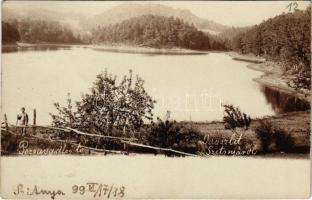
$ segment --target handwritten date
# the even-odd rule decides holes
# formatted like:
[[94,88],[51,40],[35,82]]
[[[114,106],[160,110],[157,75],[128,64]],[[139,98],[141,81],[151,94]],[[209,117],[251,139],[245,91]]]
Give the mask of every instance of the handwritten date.
[[[95,198],[107,199],[112,198],[116,199],[120,199],[124,197],[126,188],[123,186],[118,187],[113,184],[109,185],[110,184],[106,184],[93,182],[92,183],[88,183],[80,185],[73,185],[71,189],[72,189],[72,195],[91,195]],[[54,198],[61,196],[66,196],[66,190],[56,189],[49,189],[40,187],[36,185],[30,186],[29,186],[22,184],[18,184],[16,188],[13,193],[16,196],[48,196],[52,199],[56,199]]]
[[126,188],[124,186],[118,187],[113,184],[111,185],[99,183],[86,183],[86,185],[73,185],[72,188],[72,193],[74,194],[78,194],[83,195],[86,193],[92,193],[94,198],[98,197],[106,198],[108,199],[112,197],[115,198],[121,198],[125,196],[125,190]]

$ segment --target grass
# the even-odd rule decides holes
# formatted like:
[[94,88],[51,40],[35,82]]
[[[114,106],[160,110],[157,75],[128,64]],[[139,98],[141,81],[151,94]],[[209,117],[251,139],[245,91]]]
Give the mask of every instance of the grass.
[[[256,119],[252,120],[251,124],[249,129],[244,132],[244,138],[253,142],[253,143],[260,152],[261,150],[261,141],[257,138],[255,130],[259,125],[263,119],[265,119],[270,122],[276,127],[282,128],[292,137],[294,142],[292,152],[295,153],[309,153],[310,145],[310,111],[302,111],[300,112],[294,112],[280,115],[276,116],[272,116],[261,119]],[[229,138],[233,134],[231,130],[224,130],[224,124],[221,122],[214,122],[212,123],[192,123],[192,126],[197,129],[200,133],[204,135],[208,135],[211,137],[220,137]],[[184,125],[191,125],[187,122],[184,122]]]
[[[310,150],[310,111],[304,111],[302,112],[295,112],[281,115],[274,117],[269,117],[262,119],[253,119],[248,130],[241,128],[236,129],[237,132],[243,133],[241,143],[239,144],[240,148],[246,149],[252,146],[259,152],[261,156],[270,156],[268,157],[291,155],[295,154],[299,156],[308,154]],[[154,146],[173,149],[189,153],[196,154],[204,152],[202,148],[203,142],[208,142],[204,139],[208,137],[213,140],[217,140],[230,139],[233,135],[233,131],[224,129],[224,122],[218,122],[205,123],[197,122],[179,122],[173,123],[174,127],[180,128],[173,128],[164,122],[159,124],[164,126],[160,130],[156,127],[152,128],[154,132],[160,139],[164,137],[168,138],[168,144],[161,145],[158,140],[151,143],[149,136],[152,132],[148,126],[140,131],[140,133],[134,136],[140,139],[137,143]],[[37,128],[36,132],[36,136],[49,140],[51,135],[58,136],[53,139],[66,140],[66,139],[75,140],[77,145],[79,140],[81,144],[93,148],[100,149],[104,148],[108,150],[137,153],[148,153],[161,154],[166,152],[140,147],[131,146],[131,145],[125,147],[122,143],[110,140],[103,140],[96,138],[90,140],[76,135],[72,133],[56,134],[56,132],[42,128]],[[58,146],[56,143],[38,140],[28,137],[23,137],[15,135],[11,137],[2,130],[2,139],[1,143],[3,152],[7,155],[15,155],[19,141],[28,139],[32,148],[43,147],[49,147],[54,148]],[[274,125],[274,129],[277,134],[274,139],[269,139],[269,143],[274,140],[274,145],[279,147],[269,151],[263,151],[263,141],[257,136],[256,129],[260,127],[263,120]],[[237,147],[234,145],[226,145],[226,150],[232,150]],[[12,128],[9,129],[13,132],[20,133],[20,130]],[[168,136],[159,135],[161,132],[168,132]],[[212,148],[217,149],[223,145],[217,144]],[[74,150],[75,146],[68,145],[67,147]],[[85,151],[81,154],[87,154],[92,153],[89,151]],[[270,126],[266,133],[271,131]],[[182,138],[177,140],[177,137]],[[192,138],[188,136],[193,135]],[[175,138],[171,138],[173,135]]]

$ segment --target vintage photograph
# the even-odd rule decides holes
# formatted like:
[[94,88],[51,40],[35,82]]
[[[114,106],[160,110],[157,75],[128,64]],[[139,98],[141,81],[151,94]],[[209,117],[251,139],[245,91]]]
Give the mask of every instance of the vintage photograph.
[[[309,1],[102,1],[4,1],[2,5],[1,105],[1,197],[17,199],[59,199],[184,198],[253,198],[268,198],[307,197],[310,193],[310,170],[311,34],[311,7]],[[181,183],[189,183],[190,190],[184,190]],[[162,178],[173,183],[162,184]],[[260,191],[249,189],[258,186]],[[224,173],[226,168],[234,173]]]

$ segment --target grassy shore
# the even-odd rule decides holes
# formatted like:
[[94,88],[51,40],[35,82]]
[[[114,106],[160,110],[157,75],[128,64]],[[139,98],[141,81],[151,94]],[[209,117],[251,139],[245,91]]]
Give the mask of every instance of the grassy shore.
[[[276,116],[269,116],[264,118],[252,120],[251,124],[248,130],[239,129],[235,130],[242,135],[241,141],[238,145],[244,148],[251,148],[257,151],[256,156],[266,157],[307,158],[310,150],[310,111],[303,111],[301,112],[293,112]],[[109,140],[107,144],[109,148],[103,151],[97,151],[98,146],[91,145],[91,143],[82,143],[78,145],[78,142],[74,142],[78,137],[72,133],[57,133],[57,130],[50,130],[43,127],[36,128],[36,134],[34,134],[31,126],[26,136],[21,136],[21,129],[12,127],[8,129],[15,134],[2,130],[2,139],[1,143],[2,147],[2,152],[6,155],[16,155],[20,148],[20,143],[25,140],[29,142],[29,148],[38,149],[58,149],[66,143],[66,151],[60,153],[69,154],[81,154],[79,155],[98,153],[121,153],[126,151],[137,154],[144,153],[166,153],[157,150],[138,146],[128,146],[125,151],[123,144]],[[271,123],[277,128],[283,129],[286,133],[290,135],[293,145],[288,148],[292,149],[288,152],[277,150],[265,152],[261,152],[262,148],[262,144],[255,131],[263,119]],[[208,140],[203,140],[206,144],[206,153],[210,154],[207,150],[211,145],[216,149],[220,148],[222,145],[218,144],[211,144],[225,139],[229,140],[234,135],[233,131],[225,129],[223,122],[220,121],[216,122],[204,123],[196,122],[179,122],[181,127],[188,128],[195,131],[204,136]],[[186,146],[189,151],[189,153],[196,154],[197,149],[196,140]],[[80,145],[89,146],[91,147],[79,152],[75,151]],[[142,136],[148,134],[148,130],[142,130],[140,134]],[[232,149],[232,147],[227,145],[223,145],[226,150],[227,149]],[[68,139],[61,138],[66,136],[70,136]],[[134,141],[137,143],[142,143],[139,141]],[[175,147],[167,147],[171,149]],[[57,135],[62,137],[55,136]]]
[[[255,146],[258,151],[261,145],[259,140],[256,136],[255,130],[257,126],[259,126],[261,120],[266,120],[270,122],[275,126],[283,129],[290,134],[294,141],[294,145],[295,151],[302,152],[308,152],[310,147],[310,111],[302,111],[298,112],[292,112],[275,116],[268,116],[260,119],[256,119],[252,120],[249,130],[243,131],[243,139],[251,140]],[[228,138],[234,133],[230,130],[225,130],[223,122],[219,121],[220,122],[202,123],[192,123],[185,122],[185,125],[192,126],[203,134],[208,135],[213,138]]]
[[275,62],[267,61],[263,58],[257,56],[251,55],[242,55],[238,53],[234,52],[228,52],[228,55],[232,56],[234,60],[239,60],[249,62],[252,64],[248,64],[247,67],[254,70],[264,72],[264,74],[263,75],[259,77],[254,79],[254,80],[262,85],[270,88],[284,93],[289,94],[305,101],[310,102],[311,94],[309,90],[299,90],[301,91],[295,90],[295,89],[288,86],[287,82],[289,82],[293,77],[289,75],[285,74],[283,68]]

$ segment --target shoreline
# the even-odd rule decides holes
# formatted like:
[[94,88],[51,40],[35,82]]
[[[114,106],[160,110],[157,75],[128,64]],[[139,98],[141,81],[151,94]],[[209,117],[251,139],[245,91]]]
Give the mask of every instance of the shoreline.
[[111,52],[125,53],[144,54],[156,54],[175,55],[205,55],[209,53],[206,51],[201,51],[189,49],[179,48],[155,48],[149,47],[131,46],[123,45],[119,46],[109,45],[88,45],[87,48],[90,48],[95,50]]
[[310,98],[311,96],[310,91],[299,91],[292,88],[287,85],[287,80],[288,82],[291,78],[290,76],[284,75],[282,67],[280,66],[276,63],[269,61],[268,61],[263,58],[257,56],[251,55],[244,55],[231,51],[233,52],[230,52],[226,53],[234,59],[232,60],[237,60],[247,62],[251,62],[246,67],[253,70],[261,72],[265,73],[264,74],[257,78],[252,79],[261,85],[272,89],[280,92],[288,94],[308,102],[311,102]]
[[181,48],[173,47],[175,48],[162,48],[144,47],[140,46],[118,45],[108,45],[78,44],[67,44],[59,43],[61,44],[55,43],[24,43],[19,42],[15,43],[9,44],[4,44],[2,45],[2,49],[11,48],[25,48],[48,47],[52,47],[69,48],[74,47],[87,48],[100,51],[112,52],[125,53],[139,54],[162,55],[205,55],[209,53],[209,51],[204,51],[196,50]]
[[18,43],[2,44],[2,48],[11,47],[19,47],[23,48],[32,47],[55,47],[53,46],[60,47],[68,47],[81,46],[79,45],[83,46],[80,44],[72,44],[56,43],[26,43],[16,42]]

